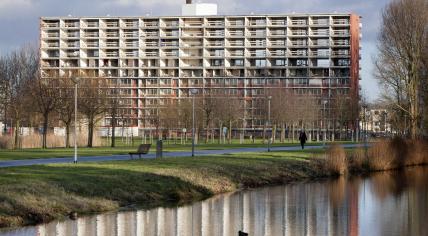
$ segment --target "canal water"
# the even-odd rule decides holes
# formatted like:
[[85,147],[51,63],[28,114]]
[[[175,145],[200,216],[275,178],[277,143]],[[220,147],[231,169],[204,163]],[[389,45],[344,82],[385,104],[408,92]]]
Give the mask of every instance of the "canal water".
[[116,235],[121,236],[146,235],[144,236],[177,235],[189,236],[194,235],[214,236],[218,235],[235,236],[241,230],[252,236],[311,235],[415,235],[428,236],[428,167],[418,167],[399,172],[388,172],[373,174],[367,177],[342,178],[333,180],[292,184],[284,186],[263,188],[222,195],[190,205],[173,208],[162,208],[105,214],[64,221],[6,231],[0,231],[0,235],[27,236],[37,235],[68,236]]

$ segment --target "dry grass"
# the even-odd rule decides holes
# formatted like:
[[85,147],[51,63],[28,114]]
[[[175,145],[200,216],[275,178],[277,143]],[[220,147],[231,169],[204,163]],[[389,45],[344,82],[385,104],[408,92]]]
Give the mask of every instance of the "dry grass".
[[[30,135],[20,137],[20,148],[41,148],[42,144],[42,134],[32,134]],[[61,136],[57,136],[51,133],[47,134],[47,148],[65,147],[65,137]],[[0,148],[5,149],[9,149],[13,148],[14,140],[14,136],[0,136]],[[79,146],[83,147],[87,145],[87,133],[79,133],[77,141]],[[94,146],[101,146],[103,141],[101,137],[94,136],[94,143],[93,141]],[[70,145],[74,144],[74,139],[73,135],[70,135]]]
[[348,169],[351,171],[362,171],[368,168],[368,159],[366,153],[366,149],[364,148],[358,148],[348,153]]
[[341,175],[346,173],[348,168],[347,161],[346,153],[343,147],[339,145],[335,144],[330,146],[326,152],[322,154],[314,154],[311,159],[311,164],[313,169],[317,171],[320,175],[324,176]]

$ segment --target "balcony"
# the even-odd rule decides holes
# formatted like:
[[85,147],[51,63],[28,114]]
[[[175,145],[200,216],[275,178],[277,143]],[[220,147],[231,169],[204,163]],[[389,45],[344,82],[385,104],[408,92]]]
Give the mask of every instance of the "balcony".
[[229,44],[229,46],[234,47],[244,47],[244,42],[242,41],[230,41]]
[[158,56],[158,52],[143,52],[143,56],[150,57],[157,57]]
[[123,44],[125,48],[126,47],[139,47],[138,41],[136,42],[126,42]]
[[220,27],[224,26],[224,22],[222,21],[208,21],[207,24],[207,26],[214,27]]
[[126,52],[124,53],[125,57],[138,57],[138,51],[135,51],[131,52]]
[[74,58],[79,57],[79,51],[75,51],[73,52],[68,52],[65,54],[67,58]]
[[119,53],[117,52],[107,52],[105,53],[106,57],[118,57],[119,55]]
[[118,22],[106,22],[106,27],[113,28],[119,27],[119,26]]
[[145,42],[143,45],[143,47],[158,47],[158,42]]
[[266,47],[266,41],[259,41],[261,42],[257,41],[250,41],[249,44],[250,47]]
[[184,47],[201,47],[203,46],[202,42],[184,42],[179,46]]
[[313,21],[312,19],[311,25],[316,26],[328,26],[329,24],[329,19],[314,19]]
[[225,36],[224,31],[211,31],[213,32],[208,31],[206,34],[207,37],[223,37]]
[[349,25],[350,23],[348,19],[333,19],[333,24],[336,25]]
[[59,22],[55,22],[57,23],[43,23],[42,26],[46,28],[55,28],[59,27]]
[[69,43],[65,45],[65,47],[70,48],[78,48],[79,47],[79,43]]
[[138,32],[126,32],[121,35],[125,38],[137,38],[139,36]]
[[289,44],[289,46],[294,47],[306,47],[308,45],[306,41],[291,41]]
[[334,40],[332,43],[333,46],[350,46],[349,41],[347,40]]
[[201,32],[182,32],[181,36],[184,37],[202,37],[203,35],[203,33]]
[[267,55],[275,57],[278,56],[285,56],[286,54],[285,50],[276,50],[278,51],[273,51],[269,52],[269,54]]
[[247,35],[247,36],[252,37],[266,37],[266,31],[249,31]]
[[91,28],[95,28],[99,27],[99,23],[97,22],[88,22],[86,25],[86,27]]
[[244,24],[244,20],[240,20],[236,21],[229,21],[228,26],[235,27],[242,27],[246,24]]
[[59,43],[55,42],[56,43],[49,43],[45,44],[47,46],[45,47],[51,48],[55,48],[59,47]]
[[297,50],[299,51],[290,51],[289,54],[291,56],[307,56],[307,52],[302,50]]
[[207,47],[222,47],[224,46],[224,42],[222,41],[218,41],[220,42],[209,42],[204,45]]
[[329,36],[329,31],[328,29],[318,30],[320,29],[311,31],[311,36]]
[[117,32],[108,32],[104,34],[106,35],[105,36],[109,38],[112,38],[119,37],[119,33]]
[[271,26],[285,26],[287,25],[287,21],[285,20],[271,20],[270,23]]
[[90,32],[89,33],[87,32],[85,33],[84,33],[83,37],[91,38],[95,38],[99,37],[99,34],[96,32],[92,32],[94,33]]
[[260,27],[266,26],[266,20],[258,20],[254,21],[249,21],[248,24],[249,26],[253,26]]
[[313,51],[308,54],[311,56],[325,57],[329,57],[330,55],[330,51]]
[[79,33],[77,32],[73,33],[68,33],[67,32],[66,37],[71,38],[78,38],[79,37]]
[[276,47],[282,47],[286,46],[286,45],[285,41],[271,41],[269,45],[269,46]]
[[291,36],[307,36],[307,31],[305,30],[301,30],[297,31],[291,31]]
[[204,24],[200,21],[185,21],[183,27],[202,27],[203,25]]
[[119,47],[119,42],[106,42],[105,45],[107,47]]
[[245,51],[233,51],[229,53],[229,56],[232,57],[243,57],[245,55],[244,52]]
[[159,35],[159,33],[157,32],[143,32],[142,35],[144,37],[158,37]]
[[291,20],[291,26],[307,26],[307,20],[303,19],[298,19],[300,20]]
[[137,22],[124,22],[123,26],[127,28],[137,28],[139,27],[139,23]]
[[66,22],[64,26],[66,28],[74,28],[79,27],[79,22]]
[[46,34],[48,38],[55,38],[59,37],[59,33],[48,33]]
[[345,37],[349,37],[350,36],[349,31],[350,30],[333,30],[333,36]]
[[167,57],[178,57],[179,55],[178,51],[174,51],[176,52],[164,52],[163,51],[162,56]]
[[161,34],[161,37],[179,37],[179,35],[178,31],[174,31],[176,32],[165,32]]
[[143,25],[145,27],[157,27],[158,26],[158,22],[144,22]]
[[244,35],[244,31],[229,31],[228,34],[228,36],[233,37],[243,37]]
[[161,42],[161,47],[177,47],[179,46],[179,42],[177,41],[173,41],[175,42]]
[[277,30],[275,31],[270,31],[269,36],[275,36],[273,37],[280,36],[286,36],[286,31],[284,30]]

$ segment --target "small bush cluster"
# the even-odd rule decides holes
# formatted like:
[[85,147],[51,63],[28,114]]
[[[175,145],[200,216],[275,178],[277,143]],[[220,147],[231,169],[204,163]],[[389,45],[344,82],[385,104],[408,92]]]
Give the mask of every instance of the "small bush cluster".
[[334,175],[340,175],[347,172],[370,171],[378,171],[398,169],[408,166],[421,165],[428,164],[428,141],[424,140],[406,140],[397,137],[392,139],[387,139],[379,141],[366,148],[361,148],[348,152],[342,147],[338,145],[331,145],[324,155],[318,158],[315,158],[315,162],[325,174]]

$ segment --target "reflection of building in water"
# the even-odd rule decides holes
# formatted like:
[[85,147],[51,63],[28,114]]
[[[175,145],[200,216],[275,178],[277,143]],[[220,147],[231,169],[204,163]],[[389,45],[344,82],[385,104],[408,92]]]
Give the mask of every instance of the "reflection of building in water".
[[[356,179],[292,185],[242,192],[220,196],[188,206],[176,208],[161,208],[145,211],[125,212],[80,218],[76,221],[56,222],[42,226],[19,229],[13,235],[70,236],[105,235],[132,236],[136,235],[153,236],[186,236],[190,235],[213,236],[235,236],[240,229],[254,236],[335,235],[428,235],[425,222],[428,216],[428,202],[428,173],[422,174],[419,171],[419,175],[411,173],[405,176],[380,174],[363,181]],[[403,186],[403,179],[407,185]]]
[[230,235],[236,235],[240,229],[252,235],[269,236],[290,235],[343,235],[349,233],[349,219],[348,204],[347,200],[331,205],[328,188],[324,188],[326,183],[312,183],[303,185],[296,185],[264,189],[221,196],[188,206],[180,207],[175,209],[161,208],[145,211],[123,212],[116,214],[109,214],[97,216],[80,218],[76,221],[67,221],[38,227],[39,235],[75,236],[97,235],[113,235],[124,236],[143,235],[147,236],[156,235],[199,235],[203,236]]

